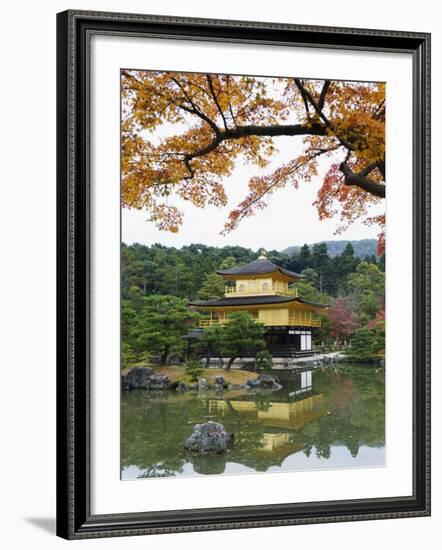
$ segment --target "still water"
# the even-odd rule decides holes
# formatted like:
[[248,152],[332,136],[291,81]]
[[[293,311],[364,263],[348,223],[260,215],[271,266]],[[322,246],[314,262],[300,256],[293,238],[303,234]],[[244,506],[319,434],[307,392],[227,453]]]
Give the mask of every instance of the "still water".
[[[228,391],[221,394],[188,392],[181,394],[174,391],[155,392],[140,390],[122,393],[121,476],[123,480],[157,477],[234,474],[384,466],[385,460],[385,390],[384,373],[378,369],[361,366],[278,374],[283,389],[274,392],[262,391],[255,393],[245,390]],[[234,446],[226,454],[201,456],[192,454],[184,448],[184,442],[191,433],[194,424],[210,420],[222,423],[227,431],[234,433]]]

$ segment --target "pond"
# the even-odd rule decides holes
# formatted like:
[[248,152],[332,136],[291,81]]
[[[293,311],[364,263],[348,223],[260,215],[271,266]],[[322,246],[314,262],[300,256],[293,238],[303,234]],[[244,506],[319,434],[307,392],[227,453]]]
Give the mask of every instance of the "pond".
[[[121,479],[126,480],[155,477],[217,475],[366,467],[383,467],[385,462],[385,383],[383,370],[370,367],[346,367],[277,374],[284,388],[277,391],[260,391],[255,393],[245,390],[227,391],[221,394],[188,392],[136,390],[122,393],[121,414]],[[192,433],[193,425],[209,420],[222,423],[227,431],[234,433],[234,446],[224,454],[203,456],[193,454],[184,448],[184,441]]]

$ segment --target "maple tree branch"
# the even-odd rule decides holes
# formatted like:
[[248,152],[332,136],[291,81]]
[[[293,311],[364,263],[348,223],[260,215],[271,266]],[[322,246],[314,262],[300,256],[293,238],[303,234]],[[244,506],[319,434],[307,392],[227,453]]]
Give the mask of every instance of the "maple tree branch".
[[236,121],[233,111],[232,106],[230,101],[230,97],[229,100],[229,111],[233,122],[236,127]]
[[377,169],[377,164],[378,163],[374,162],[367,165],[367,166],[358,172],[358,175],[364,177],[368,176],[376,167]]
[[202,111],[195,103],[186,91],[180,82],[174,77],[172,77],[172,81],[178,86],[184,95],[186,100],[193,107],[191,108],[181,104],[176,105],[185,111],[196,115],[207,123],[212,129],[217,136],[220,131],[218,127],[215,122]]
[[234,115],[231,101],[230,84],[230,79],[228,76],[226,84],[226,93],[228,101],[229,110],[231,118],[233,122],[234,126],[236,126],[236,120],[235,115]]
[[[274,182],[265,189],[258,195],[244,208],[236,221],[239,223],[247,214],[247,212],[251,210],[254,205],[258,202],[276,186],[281,182],[277,178]],[[293,172],[306,165],[311,161],[320,156],[331,151],[335,150],[340,147],[333,147],[330,149],[319,149],[303,161],[298,163],[293,170]]]
[[358,175],[364,177],[368,176],[371,172],[377,168],[381,174],[384,180],[385,180],[385,160],[381,160],[383,161],[378,161],[371,163],[369,163],[366,167],[359,171]]
[[318,103],[318,108],[322,111],[324,107],[325,99],[326,95],[331,84],[331,80],[325,80],[324,83],[323,87],[321,91],[320,96]]
[[382,117],[385,113],[385,99],[383,99],[377,107],[374,113],[374,118],[378,119]]
[[121,74],[123,76],[133,81],[138,85],[136,89],[139,89],[139,86],[142,85],[142,82],[136,78],[136,77],[126,70],[123,70]]
[[179,108],[191,114],[194,114],[200,118],[208,124],[212,129],[215,135],[215,136],[219,135],[221,131],[220,130],[214,121],[208,117],[202,112],[186,106],[181,104],[176,104]]
[[377,182],[367,177],[368,174],[377,167],[377,163],[370,164],[358,173],[353,172],[346,162],[340,164],[340,169],[344,176],[346,185],[356,186],[371,194],[381,198],[385,198],[385,185]]
[[191,179],[194,177],[194,173],[195,173],[190,163],[190,160],[185,157],[184,158],[184,163],[186,167],[189,172],[189,176],[188,176],[183,179]]
[[218,101],[214,88],[212,80],[210,75],[206,73],[206,76],[209,86],[213,99],[222,118],[224,125],[224,126],[227,131],[228,127],[227,124],[226,119]]
[[[323,120],[327,127],[333,130],[333,127],[326,115],[324,114],[323,109],[325,100],[325,96],[329,87],[330,83],[326,87],[325,83],[322,90],[320,99],[318,103],[309,91],[305,88],[300,79],[296,78],[294,80],[301,94],[305,94],[311,104],[319,117]],[[354,146],[348,141],[341,137],[336,134],[336,139],[349,150],[354,150]],[[322,99],[322,106],[321,103],[321,97]],[[325,86],[325,92],[323,91]]]
[[253,136],[272,137],[279,136],[317,135],[326,136],[326,128],[320,123],[307,125],[303,124],[285,125],[277,125],[261,126],[257,125],[241,126],[223,131],[219,130],[214,139],[206,146],[192,153],[186,154],[184,158],[189,161],[195,158],[203,156],[213,151],[224,141]]
[[295,77],[294,81],[300,92],[303,97],[305,96],[313,107],[319,117],[323,120],[327,127],[331,126],[330,122],[326,116],[323,112],[323,110],[316,101],[313,97],[311,93],[305,88],[300,79],[296,78]]
[[309,120],[311,119],[310,114],[309,106],[309,102],[304,90],[305,89],[300,89],[301,97],[302,97],[306,113],[307,119]]
[[377,163],[377,167],[379,170],[385,182],[386,171],[385,173],[385,155],[383,159]]

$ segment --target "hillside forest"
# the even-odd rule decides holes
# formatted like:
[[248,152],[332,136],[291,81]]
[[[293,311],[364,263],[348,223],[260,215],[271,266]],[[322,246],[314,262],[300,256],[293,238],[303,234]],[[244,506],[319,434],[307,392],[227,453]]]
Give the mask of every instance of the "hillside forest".
[[[224,294],[225,281],[215,272],[257,259],[262,251],[236,246],[214,247],[201,244],[192,244],[179,249],[156,244],[149,246],[138,244],[127,245],[123,243],[121,249],[122,351],[122,367],[155,357],[163,364],[184,356],[186,343],[182,337],[192,327],[197,326],[200,315],[188,307],[188,302],[197,299],[205,300],[219,297]],[[304,275],[304,279],[296,284],[300,297],[312,301],[331,305],[322,316],[322,326],[314,332],[315,346],[330,350],[344,347],[351,356],[365,360],[373,356],[383,354],[385,337],[385,254],[379,257],[374,254],[358,257],[351,242],[347,242],[340,254],[330,255],[326,242],[296,247],[293,252],[266,251],[270,261],[287,269]]]

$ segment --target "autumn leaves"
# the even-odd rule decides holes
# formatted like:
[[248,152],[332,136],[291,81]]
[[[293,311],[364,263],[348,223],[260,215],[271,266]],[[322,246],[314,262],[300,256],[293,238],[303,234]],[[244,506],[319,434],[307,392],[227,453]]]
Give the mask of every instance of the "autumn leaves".
[[[241,76],[139,71],[122,71],[122,206],[145,209],[160,229],[177,232],[183,220],[182,214],[174,204],[174,197],[179,197],[201,207],[207,205],[224,206],[227,202],[226,180],[238,163],[250,163],[249,192],[231,213],[224,228],[226,232],[234,230],[242,220],[267,206],[272,193],[285,186],[292,185],[296,188],[315,177],[322,177],[322,182],[315,205],[320,218],[339,216],[342,228],[362,217],[366,223],[384,224],[384,216],[369,216],[370,206],[380,201],[385,192],[385,86],[380,83],[363,83]],[[275,142],[277,135],[298,141],[297,154],[270,172],[267,168],[271,159],[277,161],[277,148]],[[324,158],[328,167],[324,175],[318,171],[319,158]]]

